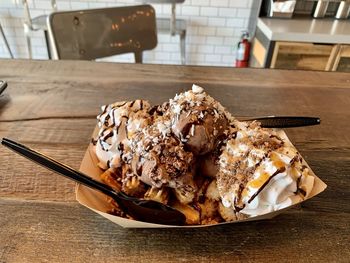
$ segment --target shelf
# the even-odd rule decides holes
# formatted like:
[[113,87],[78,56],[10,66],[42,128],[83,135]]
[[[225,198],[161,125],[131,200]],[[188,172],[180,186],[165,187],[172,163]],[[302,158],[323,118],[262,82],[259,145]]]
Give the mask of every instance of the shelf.
[[279,41],[302,42],[316,43],[337,44],[350,44],[350,20],[340,20],[324,18],[320,19],[302,18],[288,19],[266,18],[258,18],[257,26],[270,41]]

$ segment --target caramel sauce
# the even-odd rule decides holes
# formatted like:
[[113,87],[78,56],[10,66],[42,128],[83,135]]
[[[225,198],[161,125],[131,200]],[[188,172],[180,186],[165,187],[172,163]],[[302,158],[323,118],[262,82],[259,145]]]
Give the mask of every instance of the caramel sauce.
[[127,134],[128,138],[132,138],[135,133],[130,131],[128,131],[128,136]]
[[292,176],[294,180],[296,180],[300,177],[299,174],[298,170],[294,167],[292,167],[290,171],[290,175]]
[[[302,171],[302,176],[307,177],[309,174],[309,170],[310,169],[306,168]],[[307,169],[307,170],[306,171],[306,169]]]
[[269,178],[270,177],[268,173],[264,172],[258,177],[258,178],[249,182],[247,186],[254,188],[260,188]]
[[[261,172],[261,174],[258,178],[253,180],[247,184],[248,187],[257,188],[259,188],[263,186],[265,182],[269,180],[270,176],[267,172]],[[281,159],[276,153],[272,152],[269,157],[271,159],[272,163],[277,169],[278,170],[284,169],[285,168],[285,164]],[[296,179],[298,176],[298,174],[294,167]],[[244,193],[241,194],[244,195]]]
[[286,166],[285,165],[285,164],[276,153],[272,152],[269,157],[270,157],[271,160],[273,164],[277,169],[278,170]]
[[248,192],[246,188],[242,191],[242,196],[243,198],[248,196]]

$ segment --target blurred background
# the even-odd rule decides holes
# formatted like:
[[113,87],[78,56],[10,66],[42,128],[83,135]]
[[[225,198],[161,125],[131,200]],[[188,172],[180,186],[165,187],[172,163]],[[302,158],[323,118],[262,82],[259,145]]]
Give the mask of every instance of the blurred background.
[[[32,19],[41,18],[55,11],[75,10],[150,4],[155,8],[157,21],[158,41],[156,48],[143,53],[143,63],[223,66],[256,67],[336,71],[350,71],[350,25],[349,20],[350,0],[211,0],[79,0],[0,0],[0,23],[3,33],[0,37],[0,58],[10,58],[11,54],[15,58],[49,59],[47,39],[42,28],[31,24]],[[116,62],[134,62],[134,55],[129,53],[105,58],[97,60]],[[175,20],[173,29],[170,22]]]
[[[256,23],[260,1],[244,0],[187,0],[180,4],[176,4],[176,18],[186,20],[186,64],[199,65],[207,65],[230,66],[234,65],[235,47],[244,29],[253,32]],[[24,35],[23,26],[24,13],[22,0],[0,0],[0,20],[12,51],[15,58],[28,58],[28,54]],[[158,44],[155,49],[144,53],[143,63],[181,64],[180,39],[179,35],[171,36],[168,32],[158,33]],[[57,0],[57,10],[83,9],[132,5],[146,3],[148,1],[122,0]],[[33,59],[48,59],[43,31],[31,32],[32,38]],[[34,17],[52,12],[51,0],[27,0],[31,16]],[[171,4],[150,4],[155,8],[157,17],[171,17]],[[126,62],[134,62],[133,54],[126,54],[103,59],[107,61]],[[0,39],[0,57],[4,58],[9,56],[2,39]]]

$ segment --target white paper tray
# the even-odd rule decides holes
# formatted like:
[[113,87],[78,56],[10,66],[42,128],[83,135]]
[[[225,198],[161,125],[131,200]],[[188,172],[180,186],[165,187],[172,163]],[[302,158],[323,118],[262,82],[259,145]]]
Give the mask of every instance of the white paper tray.
[[[94,211],[104,217],[116,224],[117,224],[125,228],[190,228],[205,227],[236,223],[266,219],[270,219],[290,208],[300,203],[298,203],[280,210],[262,215],[232,222],[228,222],[212,225],[200,225],[178,226],[164,225],[141,222],[141,221],[132,220],[105,213],[112,208],[107,201],[107,197],[103,194],[78,183],[76,189],[76,198],[79,203]],[[80,167],[80,171],[90,176],[95,179],[100,181],[100,175],[103,171],[97,166],[98,160],[94,152],[92,144],[90,144],[85,154]],[[309,196],[303,202],[309,199],[325,190],[327,186],[322,180],[315,175],[310,168],[310,176],[314,176],[314,186]],[[290,141],[283,130],[278,130],[278,135],[285,141],[290,143]],[[303,163],[306,165],[309,167],[306,162]]]

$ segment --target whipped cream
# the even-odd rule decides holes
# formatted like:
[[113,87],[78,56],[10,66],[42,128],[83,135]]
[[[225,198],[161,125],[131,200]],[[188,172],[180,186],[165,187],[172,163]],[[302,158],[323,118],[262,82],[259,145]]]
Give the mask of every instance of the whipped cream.
[[236,138],[229,140],[219,160],[220,169],[218,175],[217,183],[224,207],[231,207],[237,212],[250,216],[255,216],[264,214],[284,208],[299,202],[307,198],[313,188],[314,178],[309,175],[309,171],[307,167],[303,165],[301,156],[291,144],[281,138],[272,130],[263,129],[256,123],[249,124],[241,122],[236,122],[237,131]]
[[102,113],[97,116],[98,121],[99,131],[95,150],[97,156],[100,161],[99,165],[104,169],[111,167],[120,167],[122,163],[122,158],[130,160],[131,159],[130,148],[130,140],[145,127],[149,125],[151,117],[149,113],[150,105],[147,101],[141,100],[137,100],[129,102],[118,102],[113,104],[102,106]]

